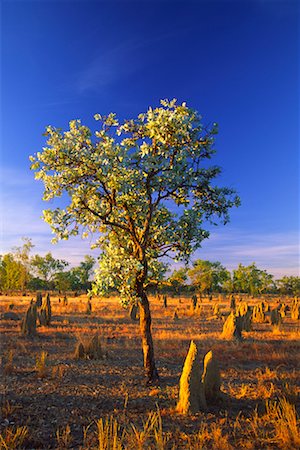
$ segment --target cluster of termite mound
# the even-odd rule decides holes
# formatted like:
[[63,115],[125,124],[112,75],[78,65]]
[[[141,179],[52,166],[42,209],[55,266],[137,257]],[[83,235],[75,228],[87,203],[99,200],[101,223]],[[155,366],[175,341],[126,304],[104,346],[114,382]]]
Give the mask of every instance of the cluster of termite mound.
[[36,302],[32,299],[29,307],[26,312],[21,324],[21,330],[22,334],[30,336],[35,336],[37,329],[37,320],[41,326],[50,326],[52,316],[50,296],[49,292],[43,300],[41,293],[37,293]]
[[222,394],[220,390],[221,384],[221,377],[218,363],[214,357],[213,352],[209,351],[205,356],[203,362],[203,370],[202,367],[202,362],[199,357],[199,352],[195,342],[191,341],[188,353],[185,360],[180,380],[179,389],[179,400],[176,407],[176,411],[183,414],[194,414],[201,411],[205,411],[209,406],[219,400]]
[[236,306],[235,301],[231,300],[231,311],[224,323],[221,337],[225,339],[234,339],[240,342],[243,338],[242,334],[243,330],[247,332],[251,331],[253,323],[270,323],[274,330],[277,330],[281,325],[288,312],[290,311],[292,321],[293,320],[299,320],[300,316],[300,302],[296,297],[290,307],[284,303],[279,302],[273,309],[270,309],[270,305],[264,302],[260,302],[252,307],[245,302],[241,302]]

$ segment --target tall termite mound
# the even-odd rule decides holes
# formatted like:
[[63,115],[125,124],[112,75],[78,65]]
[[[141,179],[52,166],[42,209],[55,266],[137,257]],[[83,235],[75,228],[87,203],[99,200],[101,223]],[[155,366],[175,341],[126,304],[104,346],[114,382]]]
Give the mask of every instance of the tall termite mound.
[[49,292],[43,301],[38,317],[39,317],[40,325],[45,326],[49,326],[51,322],[52,315],[51,306],[50,295]]
[[179,400],[176,408],[177,412],[184,414],[192,413],[193,414],[206,409],[207,407],[204,391],[204,387],[201,378],[201,366],[197,347],[193,340],[191,342],[190,347],[186,358],[184,364],[179,387]]
[[218,363],[214,357],[213,352],[209,351],[204,358],[204,369],[202,377],[202,382],[204,386],[204,390],[205,396],[207,403],[210,403],[215,401],[219,398],[220,394],[221,380],[220,372]]
[[242,317],[238,316],[236,316],[234,312],[231,312],[227,318],[223,326],[223,329],[221,337],[228,340],[232,339],[236,339],[237,341],[241,341],[242,339],[242,325],[243,321]]
[[41,292],[37,292],[36,297],[36,305],[39,309],[42,305],[42,294]]
[[254,306],[253,309],[253,322],[260,323],[264,323],[265,321],[265,309],[264,304],[265,303],[261,302],[259,304]]
[[246,302],[240,302],[238,306],[236,308],[236,312],[237,322],[242,331],[243,330],[248,332],[251,331],[253,314],[251,309]]
[[291,310],[291,318],[294,320],[299,320],[300,318],[300,303],[298,299],[296,298],[295,298],[292,303]]
[[36,333],[37,310],[36,304],[32,302],[31,303],[29,307],[26,312],[24,319],[22,321],[21,327],[21,331],[23,335],[34,336]]

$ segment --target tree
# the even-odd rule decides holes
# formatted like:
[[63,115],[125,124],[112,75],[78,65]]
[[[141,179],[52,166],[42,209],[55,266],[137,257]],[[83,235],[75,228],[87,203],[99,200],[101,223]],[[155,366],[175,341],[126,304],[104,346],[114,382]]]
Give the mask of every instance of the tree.
[[215,166],[205,168],[203,162],[212,157],[214,136],[217,132],[216,124],[206,128],[201,123],[200,116],[185,104],[177,105],[176,100],[170,101],[161,101],[162,107],[150,109],[133,120],[127,120],[120,126],[113,112],[106,117],[96,114],[94,118],[102,123],[94,141],[90,129],[77,120],[70,121],[70,130],[64,132],[49,125],[46,130],[48,141],[43,151],[30,158],[32,162],[31,168],[36,171],[36,179],[42,180],[45,186],[43,199],[47,201],[66,193],[69,199],[67,206],[44,210],[44,219],[51,227],[57,239],[67,239],[72,235],[78,235],[83,228],[84,235],[101,231],[101,235],[95,244],[102,250],[95,280],[95,289],[99,292],[112,287],[118,289],[124,302],[138,301],[140,312],[140,327],[146,374],[150,382],[156,380],[158,375],[155,363],[151,327],[150,305],[145,287],[156,260],[167,255],[187,261],[193,252],[209,234],[206,227],[207,222],[216,223],[217,218],[226,223],[229,218],[228,209],[239,204],[239,200],[232,189],[215,187],[211,182],[220,174],[220,168]]
[[17,261],[15,257],[11,252],[2,256],[0,260],[0,285],[2,289],[7,290],[19,290],[23,289],[26,277],[26,269],[24,265],[19,261]]
[[44,257],[37,254],[31,259],[31,267],[36,273],[38,277],[47,282],[47,284],[51,284],[53,280],[55,274],[62,271],[66,267],[67,267],[69,263],[63,260],[55,259],[49,251]]
[[281,293],[289,295],[299,296],[300,294],[300,277],[296,276],[284,276],[283,278],[279,279],[276,283]]
[[24,290],[26,286],[27,286],[29,282],[31,277],[30,274],[30,253],[32,249],[34,246],[32,243],[32,239],[25,237],[22,238],[22,239],[24,243],[21,247],[13,247],[14,257],[18,263],[19,262],[21,263],[22,269],[20,275],[20,289]]
[[168,279],[168,281],[176,293],[177,294],[179,294],[180,290],[184,287],[187,280],[187,268],[183,267],[178,269],[174,269],[173,273],[171,275]]
[[274,290],[274,286],[273,275],[269,274],[266,270],[262,270],[256,267],[256,263],[252,263],[252,264],[248,266],[244,266],[241,264],[239,264],[237,269],[233,271],[233,280],[234,290],[237,292],[244,292],[249,294],[253,296],[257,294],[261,294],[266,291]]
[[[53,283],[55,288],[59,291],[66,291],[69,289],[73,289],[72,282],[72,278],[71,271],[66,271],[68,272],[56,272],[53,276]],[[76,286],[75,291],[77,288]]]
[[84,261],[80,262],[79,266],[71,269],[69,275],[71,285],[71,289],[73,290],[86,289],[90,288],[91,282],[90,284],[89,279],[92,274],[93,268],[95,264],[95,259],[89,255],[85,255]]
[[191,278],[192,284],[198,288],[201,293],[208,292],[219,291],[223,284],[230,279],[230,273],[222,266],[220,262],[212,262],[205,260],[199,260],[194,261],[193,266],[188,272],[189,277]]

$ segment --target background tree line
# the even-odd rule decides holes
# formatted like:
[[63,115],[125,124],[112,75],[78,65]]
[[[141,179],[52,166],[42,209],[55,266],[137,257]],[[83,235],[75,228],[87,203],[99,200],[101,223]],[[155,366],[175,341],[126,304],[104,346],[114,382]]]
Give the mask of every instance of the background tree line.
[[274,280],[274,276],[266,271],[258,268],[255,263],[245,266],[241,264],[231,272],[224,267],[220,262],[213,262],[198,259],[192,263],[192,267],[181,268],[173,271],[167,281],[173,292],[177,294],[185,290],[193,290],[197,292],[201,295],[209,295],[213,293],[244,293],[252,296],[259,295],[266,293],[273,294],[277,293],[296,296],[300,295],[300,277],[294,276],[285,276],[278,280]]
[[24,245],[20,247],[14,247],[11,252],[0,256],[0,289],[5,291],[18,290],[22,291],[29,290],[52,290],[65,291],[69,290],[76,291],[91,289],[91,283],[90,279],[93,273],[93,268],[95,263],[95,259],[87,254],[82,262],[78,266],[68,269],[69,263],[62,259],[55,259],[49,251],[44,257],[37,254],[31,256],[30,254],[34,246],[31,239],[23,238]]
[[[290,295],[296,296],[300,295],[300,277],[294,276],[286,276],[274,281],[274,276],[266,271],[258,268],[255,263],[245,266],[241,264],[231,272],[224,267],[220,262],[214,262],[198,259],[193,262],[191,267],[183,267],[173,270],[172,274],[167,276],[167,264],[158,264],[149,284],[150,288],[178,295],[182,293],[195,292],[202,295],[209,295],[213,293],[243,293],[254,296],[266,293]],[[78,266],[68,269],[70,263],[61,259],[55,259],[49,251],[44,257],[37,254],[30,256],[33,246],[31,239],[23,238],[23,245],[19,247],[14,247],[11,252],[0,256],[0,289],[5,291],[18,290],[22,291],[29,290],[37,290],[80,291],[90,289],[92,284],[91,279],[94,273],[95,259],[87,254]]]

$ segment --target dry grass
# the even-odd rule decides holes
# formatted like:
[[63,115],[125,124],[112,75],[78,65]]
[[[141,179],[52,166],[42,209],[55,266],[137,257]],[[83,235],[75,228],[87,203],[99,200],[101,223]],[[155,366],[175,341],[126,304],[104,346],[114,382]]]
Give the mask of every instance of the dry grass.
[[59,450],[70,449],[72,444],[72,439],[71,430],[69,425],[66,425],[66,427],[62,429],[58,429],[56,432],[56,436],[57,450]]
[[0,450],[15,450],[23,448],[24,441],[25,441],[28,435],[28,430],[26,426],[21,426],[23,427],[18,427],[14,428],[10,427],[7,427],[4,432],[0,434]]
[[[219,303],[221,317],[229,313],[229,301],[223,296],[201,303],[201,314],[191,311],[191,298],[168,298],[168,308],[152,297],[153,334],[157,363],[161,378],[160,387],[152,388],[144,386],[139,325],[130,320],[129,311],[119,307],[118,298],[92,299],[92,314],[86,315],[86,296],[68,298],[68,306],[58,302],[58,297],[51,296],[52,322],[50,327],[38,327],[36,338],[21,337],[19,321],[0,321],[1,341],[0,351],[1,373],[2,418],[0,422],[1,444],[0,449],[31,448],[44,450],[53,448],[104,449],[194,449],[292,449],[300,448],[299,427],[299,364],[300,336],[299,321],[292,320],[288,312],[278,333],[274,333],[270,323],[255,323],[252,330],[244,334],[244,340],[240,343],[222,341],[221,336],[223,319],[212,314],[215,301]],[[200,359],[211,349],[219,362],[222,379],[223,398],[206,412],[188,416],[177,415],[175,408],[178,398],[178,383],[191,339],[196,340]],[[97,333],[109,357],[101,360],[74,360],[73,353],[78,336],[89,340]],[[0,306],[0,315],[13,303],[15,313],[23,317],[32,297],[2,296]],[[271,308],[276,305],[277,299],[268,298]],[[248,299],[251,306],[262,299]],[[179,321],[172,320],[177,308]],[[289,305],[291,299],[281,299]]]
[[47,365],[46,367],[47,359],[47,352],[43,351],[37,356],[36,360],[36,364],[35,367],[37,374],[38,377],[41,378],[41,379],[46,377],[47,375]]

